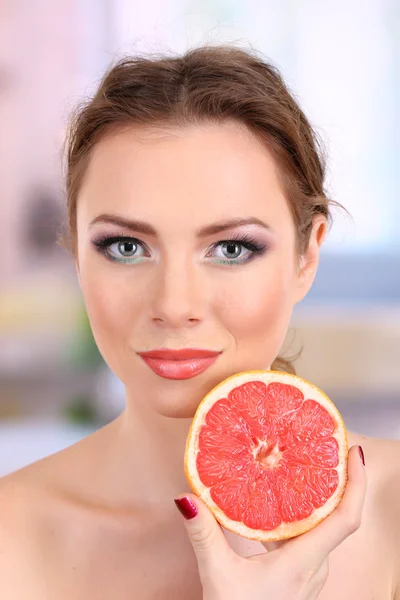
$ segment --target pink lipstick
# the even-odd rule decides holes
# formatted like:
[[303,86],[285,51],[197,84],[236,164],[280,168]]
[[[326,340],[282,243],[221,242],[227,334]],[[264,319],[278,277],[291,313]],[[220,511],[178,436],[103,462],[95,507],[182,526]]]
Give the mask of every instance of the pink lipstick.
[[140,352],[138,353],[152,370],[159,376],[169,379],[179,380],[192,378],[202,373],[214,363],[221,352],[201,349],[189,348],[177,350],[162,348],[146,352]]

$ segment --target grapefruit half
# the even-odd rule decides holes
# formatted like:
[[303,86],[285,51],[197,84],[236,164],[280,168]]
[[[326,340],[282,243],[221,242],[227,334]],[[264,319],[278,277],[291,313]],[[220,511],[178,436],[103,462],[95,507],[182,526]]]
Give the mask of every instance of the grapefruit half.
[[275,371],[249,371],[236,374],[223,381],[209,392],[200,403],[193,419],[186,443],[184,466],[186,477],[192,489],[205,503],[223,527],[246,538],[265,542],[294,537],[311,529],[324,519],[338,506],[346,487],[348,443],[344,422],[333,402],[317,387],[297,376]]

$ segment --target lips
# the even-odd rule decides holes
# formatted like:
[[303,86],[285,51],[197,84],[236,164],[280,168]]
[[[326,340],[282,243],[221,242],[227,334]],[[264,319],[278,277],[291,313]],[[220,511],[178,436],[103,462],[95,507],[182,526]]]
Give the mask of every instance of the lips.
[[216,356],[221,352],[201,349],[190,348],[182,349],[162,349],[164,348],[145,352],[139,354],[143,357],[156,358],[164,360],[185,360],[199,358],[208,358]]
[[192,378],[202,373],[214,363],[221,352],[208,350],[187,348],[178,350],[166,349],[159,349],[139,354],[149,367],[158,375],[165,378],[179,380]]

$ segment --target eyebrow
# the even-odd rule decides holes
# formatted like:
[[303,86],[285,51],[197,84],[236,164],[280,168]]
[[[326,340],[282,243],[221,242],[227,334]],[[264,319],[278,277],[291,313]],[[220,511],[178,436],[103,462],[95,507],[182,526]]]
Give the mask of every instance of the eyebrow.
[[[93,219],[90,223],[89,228],[98,223],[108,223],[125,228],[137,233],[158,237],[157,230],[151,225],[142,221],[126,219],[117,215],[105,214],[101,214]],[[198,237],[205,237],[213,235],[232,228],[249,225],[257,225],[262,227],[267,230],[271,231],[271,227],[261,220],[256,217],[248,217],[246,218],[236,218],[219,221],[201,228],[197,232]]]

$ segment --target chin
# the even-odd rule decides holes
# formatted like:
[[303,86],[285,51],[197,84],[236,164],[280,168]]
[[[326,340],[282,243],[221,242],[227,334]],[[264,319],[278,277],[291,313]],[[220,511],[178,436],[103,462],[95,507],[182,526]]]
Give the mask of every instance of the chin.
[[190,379],[182,380],[171,380],[159,377],[156,385],[147,387],[148,402],[152,404],[155,412],[165,417],[174,418],[193,418],[196,411],[200,403],[207,394],[218,384],[233,373],[215,374],[212,376],[205,373]]
[[158,414],[164,417],[174,419],[193,419],[199,402],[195,406],[183,405],[168,405],[168,406],[164,403],[162,406],[158,405],[155,408]]
[[174,393],[162,393],[161,395],[156,392],[150,393],[147,400],[153,408],[154,412],[164,417],[176,419],[189,419],[193,418],[198,406],[203,398],[205,394],[199,393],[199,390],[186,393],[182,390]]

